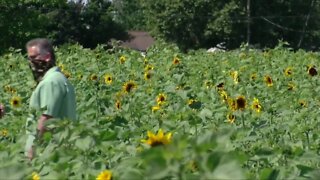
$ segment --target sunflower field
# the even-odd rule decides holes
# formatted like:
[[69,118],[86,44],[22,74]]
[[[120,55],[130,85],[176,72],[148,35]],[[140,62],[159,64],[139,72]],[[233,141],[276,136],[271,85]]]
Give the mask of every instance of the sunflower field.
[[27,160],[23,152],[26,139],[26,119],[30,117],[28,102],[35,84],[25,56],[22,51],[13,49],[0,57],[1,95],[0,103],[5,107],[5,114],[0,120],[0,176],[9,179],[135,179],[308,179],[320,177],[320,139],[319,135],[320,85],[318,71],[320,56],[318,52],[294,51],[280,44],[276,48],[263,51],[243,48],[226,52],[210,53],[200,50],[183,53],[174,45],[159,43],[149,49],[145,57],[138,52],[130,49],[117,48],[106,50],[102,45],[93,50],[83,48],[78,45],[63,46],[56,49],[58,65],[67,78],[71,81],[76,90],[78,121],[52,119],[47,124],[48,130],[42,139],[36,142],[36,157],[31,161]]

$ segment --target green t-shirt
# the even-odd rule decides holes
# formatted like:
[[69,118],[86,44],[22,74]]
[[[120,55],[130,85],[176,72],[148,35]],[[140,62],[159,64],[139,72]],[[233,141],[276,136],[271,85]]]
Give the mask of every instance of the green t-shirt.
[[32,95],[30,99],[30,108],[37,109],[37,110],[44,109],[46,110],[42,114],[50,115],[55,118],[67,118],[72,120],[76,120],[76,110],[75,93],[73,87],[68,80],[60,71],[58,67],[53,67],[48,70],[43,78],[37,86]]
[[[40,82],[37,86],[35,90],[34,90],[30,99],[30,108],[37,110],[43,110],[42,114],[49,115],[54,118],[58,118],[62,119],[66,118],[72,120],[76,120],[76,104],[74,87],[70,83],[66,77],[61,73],[58,67],[53,67],[48,70]],[[32,145],[35,138],[36,132],[35,126],[36,122],[30,122],[36,120],[40,117],[27,118],[27,131],[28,137],[26,145],[26,151],[31,148]],[[33,130],[30,130],[31,125]]]

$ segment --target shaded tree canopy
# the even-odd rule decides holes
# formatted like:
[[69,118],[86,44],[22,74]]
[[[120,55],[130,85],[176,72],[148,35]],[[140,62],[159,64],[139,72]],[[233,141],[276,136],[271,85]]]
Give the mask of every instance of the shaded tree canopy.
[[0,40],[2,43],[0,44],[1,52],[10,47],[19,48],[23,48],[25,43],[29,40],[36,37],[47,37],[53,40],[56,45],[67,43],[79,43],[85,47],[94,48],[97,44],[106,43],[109,39],[114,38],[121,39],[126,38],[127,35],[124,27],[114,21],[110,8],[111,6],[111,2],[106,0],[92,0],[86,5],[72,1],[68,2],[64,0],[51,0],[47,1],[35,0],[5,0],[0,2],[1,11],[0,12],[0,31],[1,35]]
[[237,48],[250,39],[250,44],[262,48],[276,46],[280,40],[288,42],[294,48],[315,49],[319,46],[320,38],[319,3],[315,0],[298,0],[294,1],[274,0],[269,1],[263,0],[196,0],[160,0],[156,1],[150,0],[90,0],[84,5],[81,1],[51,0],[46,1],[38,0],[1,0],[0,5],[1,9],[0,14],[0,53],[9,47],[23,48],[25,42],[34,37],[50,37],[55,44],[72,43],[78,43],[86,47],[94,47],[98,44],[105,43],[112,38],[121,40],[126,39],[128,30],[144,30],[149,32],[156,38],[175,43],[183,50],[214,47],[218,43],[224,42],[228,49]]

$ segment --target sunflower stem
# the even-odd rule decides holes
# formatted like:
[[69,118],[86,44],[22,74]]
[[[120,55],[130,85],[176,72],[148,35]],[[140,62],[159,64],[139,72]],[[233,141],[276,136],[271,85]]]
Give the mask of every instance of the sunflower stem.
[[195,136],[198,137],[198,132],[197,123],[195,126]]
[[307,140],[307,146],[309,150],[310,147],[310,142],[309,135],[309,131],[306,131],[305,133]]
[[241,119],[243,128],[245,128],[244,114],[242,112],[241,117]]

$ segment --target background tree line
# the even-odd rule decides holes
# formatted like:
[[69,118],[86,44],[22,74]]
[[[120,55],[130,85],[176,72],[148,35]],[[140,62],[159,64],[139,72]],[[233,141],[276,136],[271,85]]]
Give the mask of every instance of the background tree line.
[[52,38],[55,44],[72,43],[76,42],[86,47],[94,47],[100,43],[105,43],[112,38],[123,40],[128,38],[126,31],[131,30],[142,30],[149,31],[154,37],[163,39],[167,41],[176,43],[182,50],[211,47],[224,41],[227,48],[236,48],[247,42],[260,48],[276,46],[279,40],[287,41],[294,48],[315,49],[319,46],[320,32],[319,3],[315,0],[296,0],[292,1],[278,0],[188,0],[100,0],[89,0],[85,6],[81,1],[51,0],[46,1],[36,0],[0,0],[0,7],[0,48],[3,53],[8,47],[22,48],[26,41],[34,37],[44,36]]

